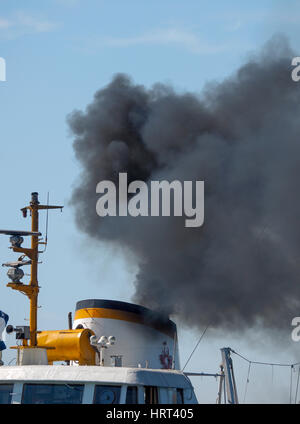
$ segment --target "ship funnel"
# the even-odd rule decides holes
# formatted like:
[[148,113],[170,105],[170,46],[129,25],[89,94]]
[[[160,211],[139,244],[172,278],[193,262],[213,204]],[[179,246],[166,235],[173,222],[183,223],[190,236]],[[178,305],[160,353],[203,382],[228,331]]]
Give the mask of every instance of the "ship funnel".
[[122,366],[129,367],[138,367],[138,363],[145,367],[147,363],[149,368],[160,369],[180,369],[179,358],[177,343],[177,333],[176,324],[169,319],[168,317],[141,306],[130,303],[111,300],[95,299],[88,299],[77,302],[75,315],[73,325],[73,329],[82,328],[89,328],[94,332],[98,342],[105,339],[107,342],[102,353],[102,360],[101,365],[109,366],[116,362],[116,358],[122,358],[117,363],[122,363]]

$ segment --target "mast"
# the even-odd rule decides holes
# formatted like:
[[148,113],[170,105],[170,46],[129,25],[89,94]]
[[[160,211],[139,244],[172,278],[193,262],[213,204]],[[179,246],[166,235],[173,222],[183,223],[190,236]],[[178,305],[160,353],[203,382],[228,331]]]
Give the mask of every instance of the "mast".
[[[31,231],[9,230],[0,230],[0,234],[10,235],[11,250],[22,254],[17,261],[4,263],[3,266],[9,267],[7,275],[12,281],[7,286],[24,294],[29,298],[30,304],[30,326],[7,326],[6,331],[8,333],[16,332],[16,340],[22,340],[22,345],[12,346],[11,349],[17,349],[17,365],[45,365],[52,364],[56,361],[66,361],[69,365],[71,361],[77,361],[79,365],[96,365],[95,347],[91,345],[91,337],[95,336],[94,331],[87,329],[76,329],[72,330],[72,324],[70,321],[68,330],[37,331],[37,325],[38,295],[39,291],[38,278],[38,274],[39,254],[44,252],[47,245],[47,234],[44,242],[39,231],[39,210],[45,210],[54,209],[62,209],[64,206],[50,206],[47,200],[47,205],[40,205],[37,192],[32,192],[30,204],[21,209],[24,218],[26,218],[29,210],[31,218]],[[21,268],[29,264],[31,269],[29,284],[24,284],[21,280],[25,274]],[[29,248],[21,247],[25,237],[31,237],[31,244]],[[44,245],[45,247],[41,252],[38,245]]]
[[[222,359],[222,366],[224,374],[225,383],[227,395],[228,403],[233,404],[238,404],[238,396],[235,379],[234,375],[232,359],[230,356],[231,349],[228,346],[227,348],[223,348],[221,349]],[[224,390],[224,394],[225,396],[225,392]]]
[[[63,206],[40,205],[37,192],[33,192],[31,195],[31,200],[29,205],[21,209],[21,210],[25,219],[26,218],[28,209],[31,215],[31,248],[25,248],[21,247],[21,243],[13,244],[12,242],[12,250],[15,252],[20,252],[27,256],[30,260],[31,267],[30,280],[29,284],[24,284],[20,282],[16,282],[8,283],[7,286],[15,290],[21,291],[23,293],[29,298],[30,302],[30,347],[37,347],[37,319],[38,297],[39,290],[38,281],[38,265],[39,245],[42,244],[46,244],[46,242],[42,242],[40,238],[41,233],[39,233],[39,210],[56,209],[62,209]],[[27,346],[27,340],[23,339],[23,345]]]

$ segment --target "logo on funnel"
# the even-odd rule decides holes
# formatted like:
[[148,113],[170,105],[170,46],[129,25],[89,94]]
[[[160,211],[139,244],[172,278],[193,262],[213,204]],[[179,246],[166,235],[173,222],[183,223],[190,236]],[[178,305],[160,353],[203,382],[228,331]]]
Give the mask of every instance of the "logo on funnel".
[[162,369],[171,369],[172,367],[172,361],[173,359],[169,352],[169,349],[166,342],[164,342],[163,345],[162,353],[159,356],[160,362],[162,366]]

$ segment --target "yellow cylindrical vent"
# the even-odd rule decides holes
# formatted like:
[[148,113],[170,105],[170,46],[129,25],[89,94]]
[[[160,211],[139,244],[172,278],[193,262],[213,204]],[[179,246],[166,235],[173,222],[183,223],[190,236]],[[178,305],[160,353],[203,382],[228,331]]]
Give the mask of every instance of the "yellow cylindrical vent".
[[37,342],[38,346],[47,348],[48,362],[63,361],[78,361],[79,365],[95,365],[95,350],[90,344],[90,337],[95,334],[92,330],[86,329],[80,329],[76,330],[41,331],[37,334]]

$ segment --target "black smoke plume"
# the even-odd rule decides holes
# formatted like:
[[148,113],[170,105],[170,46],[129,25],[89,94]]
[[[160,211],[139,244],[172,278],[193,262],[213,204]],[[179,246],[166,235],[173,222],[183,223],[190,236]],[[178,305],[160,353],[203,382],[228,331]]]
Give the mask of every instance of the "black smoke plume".
[[[291,61],[294,54],[284,37],[278,36],[271,40],[233,75],[221,83],[210,83],[201,94],[176,92],[171,86],[156,84],[150,89],[134,84],[127,75],[117,74],[109,85],[99,90],[85,112],[75,111],[69,115],[68,120],[73,136],[76,156],[82,167],[81,179],[72,193],[78,227],[93,238],[111,242],[135,254],[139,269],[135,282],[136,290],[134,301],[146,306],[175,314],[188,325],[201,327],[208,324],[217,328],[240,329],[258,324],[270,328],[290,327],[291,319],[300,313],[300,85],[291,79]],[[118,172],[128,172],[128,182],[135,180],[205,180],[205,224],[198,228],[185,228],[184,217],[99,217],[96,213],[96,184],[102,180],[118,181]]]

